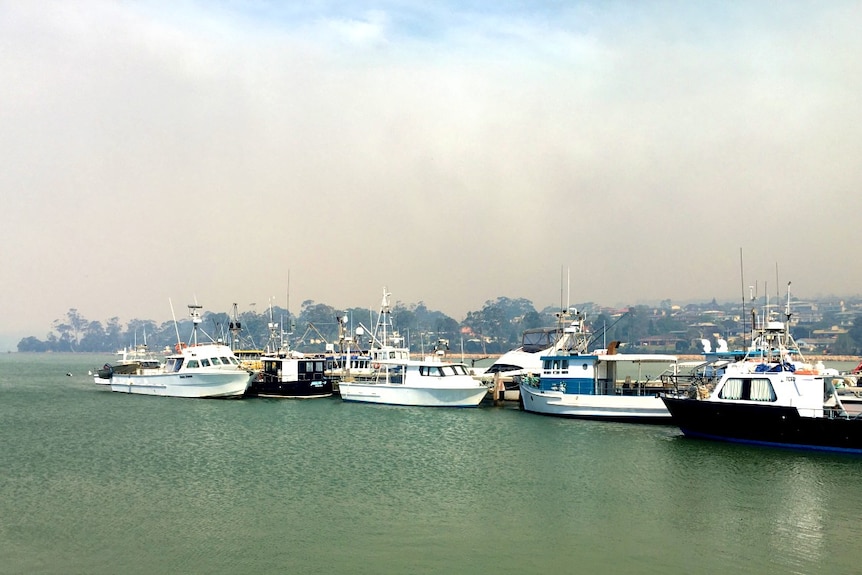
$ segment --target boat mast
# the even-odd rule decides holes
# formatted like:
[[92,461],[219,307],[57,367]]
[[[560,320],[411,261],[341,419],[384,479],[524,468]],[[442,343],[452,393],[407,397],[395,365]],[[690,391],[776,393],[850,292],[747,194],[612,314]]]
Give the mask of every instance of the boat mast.
[[202,306],[197,304],[188,304],[189,312],[191,319],[192,317],[193,329],[192,340],[191,345],[194,346],[198,344],[197,337],[198,327],[202,321],[200,313],[200,309],[202,309]]
[[238,319],[238,304],[233,302],[233,317],[229,324],[229,330],[231,334],[231,348],[234,352],[239,349],[239,345],[241,328],[241,323]]
[[740,272],[741,288],[742,310],[741,314],[743,325],[743,342],[742,349],[747,349],[747,333],[745,327],[745,285],[744,278],[743,255],[743,250],[740,246]]
[[383,294],[381,306],[381,313],[383,321],[383,337],[382,344],[387,345],[388,341],[387,328],[387,324],[391,313],[389,305],[389,298],[391,295],[391,293],[387,293],[385,285],[383,289]]
[[[269,321],[267,325],[269,332],[269,336],[266,348],[266,351],[270,353],[275,353],[280,350],[276,347],[276,342],[277,332],[279,324],[273,321],[273,315],[272,298],[270,298],[269,307]],[[279,346],[283,346],[283,336],[279,342]]]
[[172,302],[171,298],[169,298],[169,305],[171,309],[172,317],[174,322],[177,339],[177,345],[179,346],[182,342],[181,338],[179,333],[178,324]]

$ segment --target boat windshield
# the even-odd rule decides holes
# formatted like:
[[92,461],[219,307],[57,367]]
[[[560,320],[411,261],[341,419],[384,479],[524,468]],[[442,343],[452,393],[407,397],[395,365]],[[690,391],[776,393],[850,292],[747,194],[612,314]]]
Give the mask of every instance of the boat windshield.
[[457,375],[468,375],[467,371],[465,366],[457,364],[452,365],[430,366],[420,366],[420,375],[427,376],[441,377]]
[[559,332],[558,328],[538,328],[525,330],[522,335],[522,346],[524,351],[530,353],[534,353],[551,347],[557,341]]
[[176,358],[168,358],[165,363],[165,371],[170,372],[174,372],[179,371],[182,366],[183,362],[183,357],[178,357]]

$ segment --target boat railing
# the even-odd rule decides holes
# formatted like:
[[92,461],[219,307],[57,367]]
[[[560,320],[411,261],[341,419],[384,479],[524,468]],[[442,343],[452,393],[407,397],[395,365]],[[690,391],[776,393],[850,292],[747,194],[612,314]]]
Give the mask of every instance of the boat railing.
[[669,393],[676,393],[678,390],[676,383],[670,379],[663,376],[658,379],[633,380],[629,378],[614,383],[614,390],[617,395],[632,396],[638,396],[659,395]]
[[640,385],[636,383],[627,386],[625,383],[617,386],[615,390],[617,395],[630,396],[656,396],[669,393],[675,394],[677,392],[677,388],[673,386],[645,385]]
[[681,374],[663,374],[661,377],[666,387],[671,389],[665,394],[678,397],[688,397],[694,399],[704,399],[710,396],[721,377],[717,374],[705,374],[701,371]]
[[700,372],[691,372],[693,373],[673,374],[661,374],[662,385],[679,388],[686,388],[692,385],[713,385],[719,381],[720,375],[717,374],[711,375]]

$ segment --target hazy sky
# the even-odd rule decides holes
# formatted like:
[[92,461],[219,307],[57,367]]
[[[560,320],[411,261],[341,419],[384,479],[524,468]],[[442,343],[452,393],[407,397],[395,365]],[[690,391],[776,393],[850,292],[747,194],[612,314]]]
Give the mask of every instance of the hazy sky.
[[287,303],[294,312],[308,299],[338,307],[377,306],[384,284],[401,303],[422,302],[459,320],[495,297],[529,298],[539,307],[561,302],[561,270],[570,269],[570,300],[619,305],[670,298],[677,301],[740,298],[740,248],[747,282],[792,283],[799,298],[862,293],[862,251],[859,246],[862,205],[862,5],[858,2],[456,2],[78,1],[0,1],[0,211],[1,337],[43,336],[73,306],[89,320],[170,319],[169,297],[180,314],[194,297],[211,312]]

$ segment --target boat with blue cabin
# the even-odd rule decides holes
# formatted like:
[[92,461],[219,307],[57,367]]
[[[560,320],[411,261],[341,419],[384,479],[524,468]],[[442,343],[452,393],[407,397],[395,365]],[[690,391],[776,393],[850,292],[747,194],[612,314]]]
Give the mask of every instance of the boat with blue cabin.
[[[661,394],[675,388],[675,377],[662,377],[662,374],[677,375],[677,357],[673,355],[616,353],[617,345],[614,341],[605,349],[590,353],[585,350],[589,340],[582,313],[568,329],[568,336],[578,343],[570,354],[565,348],[543,357],[540,374],[523,378],[520,385],[520,406],[524,411],[544,415],[575,418],[644,423],[671,423],[670,414],[660,398]],[[645,366],[651,366],[660,373],[656,378],[643,372]],[[623,365],[630,373],[622,377]]]
[[515,401],[519,401],[519,387],[523,379],[539,373],[542,368],[542,357],[556,353],[573,353],[576,342],[572,340],[573,327],[569,323],[573,315],[577,315],[577,310],[573,308],[556,313],[557,322],[554,326],[550,326],[525,329],[521,335],[521,346],[504,353],[498,358],[479,376],[486,384],[503,387],[503,399]]

